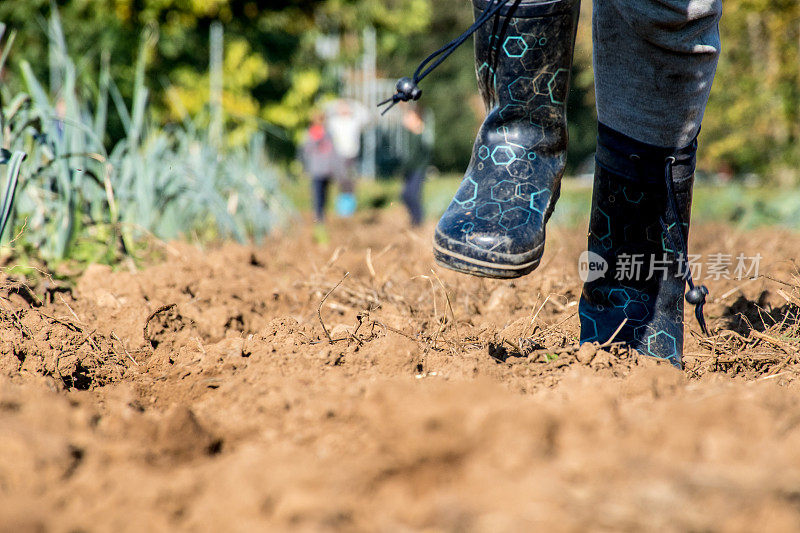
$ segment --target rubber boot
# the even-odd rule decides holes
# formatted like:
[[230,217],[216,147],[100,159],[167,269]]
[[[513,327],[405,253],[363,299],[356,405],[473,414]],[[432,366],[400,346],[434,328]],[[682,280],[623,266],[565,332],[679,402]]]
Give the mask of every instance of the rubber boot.
[[684,321],[684,291],[687,280],[692,287],[686,299],[697,305],[696,313],[702,329],[706,330],[701,308],[708,292],[705,287],[694,287],[686,248],[695,165],[696,140],[682,149],[662,148],[638,142],[601,124],[599,129],[595,176],[587,251],[581,257],[579,267],[585,282],[579,306],[582,342],[606,342],[613,336],[615,342],[621,341],[643,354],[665,360],[680,368],[682,364]]
[[[434,240],[434,256],[439,265],[465,273],[492,278],[515,278],[528,273],[538,266],[544,248],[545,226],[559,195],[561,178],[564,172],[567,144],[566,105],[580,0],[534,1],[507,2],[494,18],[481,26],[475,34],[475,55],[479,88],[488,112],[475,141],[470,163],[460,187],[437,227]],[[487,7],[487,0],[473,0],[476,17]]]

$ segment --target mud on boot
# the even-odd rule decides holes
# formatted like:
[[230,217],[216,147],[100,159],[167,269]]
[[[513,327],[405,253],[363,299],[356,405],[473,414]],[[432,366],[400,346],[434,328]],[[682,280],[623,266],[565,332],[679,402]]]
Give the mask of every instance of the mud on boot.
[[706,328],[702,314],[707,288],[693,285],[686,244],[688,233],[697,141],[682,149],[662,148],[638,142],[601,124],[599,130],[595,177],[587,252],[582,257],[583,264],[589,261],[606,266],[605,270],[582,271],[586,280],[580,302],[581,342],[605,342],[620,328],[613,340],[624,342],[642,354],[666,360],[682,368],[684,321],[684,291],[687,281],[691,287],[686,299],[696,307],[696,315],[704,332]]
[[[479,88],[488,112],[475,141],[471,160],[462,183],[436,229],[434,241],[434,258],[442,266],[473,275],[498,278],[514,278],[528,273],[538,266],[544,248],[545,228],[559,194],[567,147],[566,100],[569,88],[570,74],[579,6],[579,0],[506,2],[493,18],[478,28],[475,34],[475,56]],[[490,4],[487,0],[473,0],[477,20]]]

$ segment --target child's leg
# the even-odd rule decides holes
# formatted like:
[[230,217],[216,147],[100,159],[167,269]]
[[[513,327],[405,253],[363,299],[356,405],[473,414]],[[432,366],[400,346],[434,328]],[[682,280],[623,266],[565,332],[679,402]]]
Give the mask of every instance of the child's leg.
[[[559,196],[561,179],[566,165],[567,133],[566,106],[580,0],[508,0],[502,2],[499,15],[483,24],[475,34],[475,57],[479,88],[488,112],[475,141],[472,157],[461,185],[436,227],[434,239],[434,258],[440,265],[461,272],[492,278],[514,278],[527,274],[539,265],[544,249],[545,227]],[[497,2],[487,0],[472,0],[478,17]]]
[[402,197],[411,217],[412,225],[417,226],[422,224],[424,216],[422,204],[422,189],[425,175],[423,169],[418,169],[409,173],[406,177]]
[[720,48],[718,24],[722,9],[722,0],[594,0],[593,25],[594,68],[598,117],[601,123],[638,141],[664,147],[683,147],[689,144],[698,133],[713,80]]
[[319,223],[324,221],[324,212],[327,199],[327,193],[330,180],[329,178],[316,178],[312,180],[312,198],[314,213],[314,220]]
[[[686,282],[693,283],[685,273],[689,219],[695,163],[696,141],[715,71],[719,48],[718,22],[721,10],[721,0],[594,0],[594,56],[599,128],[595,179],[586,264],[608,266],[604,276],[587,276],[579,308],[582,342],[592,341],[605,342],[616,332],[615,340],[624,342],[641,352],[681,366],[683,342],[683,295]],[[702,328],[703,288],[697,287],[686,299],[693,303]]]

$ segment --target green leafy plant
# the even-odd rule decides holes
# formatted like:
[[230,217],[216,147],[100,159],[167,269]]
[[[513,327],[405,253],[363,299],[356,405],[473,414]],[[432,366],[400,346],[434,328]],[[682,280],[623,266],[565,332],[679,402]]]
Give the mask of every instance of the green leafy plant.
[[[103,55],[99,78],[92,87],[79,82],[78,63],[68,55],[57,10],[53,9],[48,28],[50,63],[49,85],[41,82],[28,62],[19,63],[25,91],[13,94],[0,87],[0,144],[9,156],[9,170],[0,221],[22,229],[20,244],[49,262],[80,256],[86,260],[112,261],[122,253],[131,253],[138,238],[149,233],[166,240],[192,234],[210,238],[260,239],[293,213],[279,188],[280,173],[266,158],[264,136],[255,134],[248,146],[227,151],[189,120],[166,128],[155,127],[149,116],[149,92],[145,82],[146,61],[154,36],[144,33],[136,65],[133,97],[129,107],[111,76],[108,57]],[[124,137],[107,151],[104,141],[111,105],[124,126]],[[13,40],[13,33],[0,50],[0,70]],[[87,245],[94,249],[89,253],[78,249]]]

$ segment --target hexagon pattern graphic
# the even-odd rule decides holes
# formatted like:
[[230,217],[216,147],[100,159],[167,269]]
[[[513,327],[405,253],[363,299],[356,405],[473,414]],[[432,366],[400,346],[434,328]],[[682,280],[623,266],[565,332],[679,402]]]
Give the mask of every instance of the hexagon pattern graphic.
[[561,68],[556,71],[551,77],[547,85],[549,94],[552,102],[555,104],[563,105],[566,94],[559,90],[560,87],[566,86],[569,74],[569,70]]
[[628,293],[624,288],[614,288],[608,293],[607,298],[613,307],[621,308],[625,308],[631,301],[631,297]]
[[521,207],[514,207],[502,213],[499,223],[501,226],[507,230],[513,230],[527,223],[530,218],[530,211]]
[[530,197],[530,201],[529,208],[533,211],[535,211],[542,215],[544,214],[543,209],[549,199],[549,189],[545,189],[531,193]]
[[599,341],[599,334],[596,319],[589,314],[582,311],[579,314],[582,319],[581,324],[581,336],[582,342],[595,342]]
[[[647,337],[647,346],[649,354],[652,356],[665,359],[671,359],[676,357],[677,353],[677,343],[675,337],[665,331],[659,331]],[[666,351],[661,347],[666,346]]]
[[512,199],[516,193],[516,185],[513,181],[507,180],[503,180],[491,187],[491,199],[501,202],[506,202]]
[[464,181],[455,196],[454,201],[460,204],[474,203],[475,198],[477,197],[478,185],[471,177],[467,177]]
[[530,88],[534,83],[534,79],[529,77],[522,76],[517,78],[509,85],[508,89],[511,100],[517,102],[526,103],[532,99],[535,95],[530,93]]
[[495,165],[505,166],[511,164],[516,158],[513,149],[509,146],[501,145],[495,147],[491,153],[491,158]]
[[528,45],[523,37],[519,36],[508,36],[503,45],[503,49],[509,58],[522,58],[528,50]]
[[488,202],[490,203],[485,203],[478,207],[476,211],[476,216],[481,219],[489,221],[496,219],[500,215],[502,211],[501,204],[494,202]]

